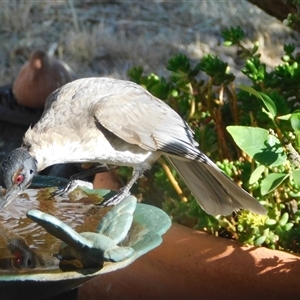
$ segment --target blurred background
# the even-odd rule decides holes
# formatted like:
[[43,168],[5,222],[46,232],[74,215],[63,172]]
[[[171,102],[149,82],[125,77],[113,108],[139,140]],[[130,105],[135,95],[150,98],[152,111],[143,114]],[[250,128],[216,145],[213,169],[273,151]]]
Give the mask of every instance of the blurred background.
[[220,33],[224,28],[241,26],[249,38],[260,41],[260,52],[262,56],[262,61],[271,66],[277,64],[282,50],[279,40],[283,38],[287,44],[298,40],[299,36],[283,25],[276,19],[266,14],[257,7],[244,0],[234,1],[217,1],[213,0],[199,1],[93,1],[84,0],[78,1],[69,0],[59,1],[55,0],[49,1],[14,0],[10,1],[1,1],[0,18],[1,22],[0,33],[0,81],[1,85],[11,84],[16,77],[21,67],[28,58],[31,51],[35,49],[43,49],[68,63],[78,77],[97,76],[111,76],[125,79],[129,68],[136,65],[144,66],[145,71],[154,72],[160,75],[165,73],[164,65],[171,55],[181,52],[193,59],[197,60],[207,53],[217,54],[234,68],[239,61],[233,48],[223,48]]

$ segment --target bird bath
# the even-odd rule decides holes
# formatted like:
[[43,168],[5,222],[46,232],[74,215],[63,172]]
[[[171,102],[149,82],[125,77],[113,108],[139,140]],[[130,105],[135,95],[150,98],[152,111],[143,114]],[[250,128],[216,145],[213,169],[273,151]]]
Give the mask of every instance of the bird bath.
[[[170,218],[161,210],[155,207],[143,204],[136,204],[136,200],[132,195],[113,208],[102,208],[96,205],[105,196],[111,192],[107,190],[91,190],[84,188],[75,190],[66,197],[52,197],[51,193],[55,188],[44,188],[42,189],[29,189],[0,212],[0,291],[1,299],[42,299],[60,294],[76,287],[98,275],[113,271],[125,267],[142,255],[159,245],[162,240],[161,235],[167,231],[171,224]],[[51,184],[63,184],[64,182],[59,183],[52,180]]]

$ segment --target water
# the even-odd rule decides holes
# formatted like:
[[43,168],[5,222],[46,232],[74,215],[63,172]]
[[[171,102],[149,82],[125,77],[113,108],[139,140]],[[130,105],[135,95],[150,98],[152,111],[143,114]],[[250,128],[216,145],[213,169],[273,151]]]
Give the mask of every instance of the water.
[[109,209],[94,205],[102,199],[94,195],[86,195],[82,190],[78,189],[71,193],[65,198],[50,196],[55,188],[47,188],[37,190],[29,189],[13,201],[0,212],[0,273],[7,272],[7,270],[14,272],[24,269],[28,269],[57,267],[59,263],[58,259],[54,255],[58,253],[61,241],[49,234],[41,227],[26,216],[27,212],[32,209],[37,209],[43,212],[53,215],[78,232],[94,232],[100,220]]

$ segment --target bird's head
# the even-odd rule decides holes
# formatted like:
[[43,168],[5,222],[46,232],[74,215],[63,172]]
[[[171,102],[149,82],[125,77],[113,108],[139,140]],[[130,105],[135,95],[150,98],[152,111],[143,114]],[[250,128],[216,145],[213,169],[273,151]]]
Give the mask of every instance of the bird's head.
[[1,185],[3,185],[2,194],[0,193],[0,210],[10,203],[14,199],[25,190],[25,188],[29,186],[33,178],[36,174],[37,167],[36,166],[36,161],[29,153],[26,149],[22,148],[17,148],[6,155],[3,160],[0,166],[0,175]]

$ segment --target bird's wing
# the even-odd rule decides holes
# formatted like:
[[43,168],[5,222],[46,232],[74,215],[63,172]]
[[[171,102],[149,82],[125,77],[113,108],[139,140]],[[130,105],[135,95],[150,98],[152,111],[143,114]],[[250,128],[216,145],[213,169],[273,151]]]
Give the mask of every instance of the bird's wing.
[[183,155],[188,152],[189,148],[193,149],[196,143],[192,138],[193,133],[189,127],[176,112],[162,101],[156,98],[142,88],[132,85],[127,88],[121,93],[119,92],[103,98],[95,105],[93,113],[100,124],[120,138],[129,143],[137,145],[144,149],[151,151],[159,150],[177,155]]

